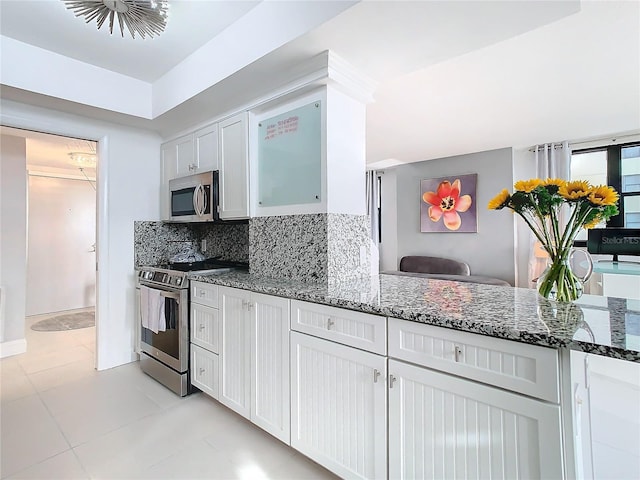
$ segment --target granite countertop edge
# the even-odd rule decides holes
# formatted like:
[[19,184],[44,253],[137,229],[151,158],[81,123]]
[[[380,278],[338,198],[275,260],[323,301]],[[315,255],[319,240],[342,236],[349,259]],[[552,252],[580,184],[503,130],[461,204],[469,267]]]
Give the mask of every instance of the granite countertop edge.
[[[462,318],[433,312],[424,312],[421,308],[397,306],[374,305],[369,301],[361,301],[339,298],[321,292],[327,285],[293,281],[288,279],[267,277],[237,271],[210,275],[190,274],[189,278],[193,280],[265,294],[315,303],[367,313],[421,323],[534,345],[557,349],[567,348],[578,351],[640,363],[640,351],[631,350],[617,346],[607,345],[585,341],[575,340],[564,331],[554,332],[550,330],[545,332],[512,328],[507,324],[466,317]],[[511,287],[486,286],[494,289],[494,295],[500,296],[500,289],[515,289]],[[437,280],[428,280],[437,283],[461,283]],[[395,277],[400,279],[405,277]]]

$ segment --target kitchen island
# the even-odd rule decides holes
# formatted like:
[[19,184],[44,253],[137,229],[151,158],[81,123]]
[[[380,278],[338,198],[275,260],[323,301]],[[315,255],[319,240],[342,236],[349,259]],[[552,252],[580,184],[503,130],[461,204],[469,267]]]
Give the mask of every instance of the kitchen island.
[[[202,356],[192,378],[211,388],[209,394],[289,445],[344,478],[586,478],[583,460],[589,425],[583,386],[572,380],[572,366],[572,351],[591,353],[629,362],[635,368],[640,360],[638,328],[640,306],[637,301],[586,295],[573,304],[557,305],[542,298],[533,290],[382,274],[350,282],[316,284],[254,275],[238,271],[211,275],[192,275],[191,280],[196,289],[212,288],[208,295],[217,300],[212,326],[191,324],[192,331],[212,331],[218,346]],[[215,373],[209,381],[207,371]]]
[[572,305],[559,310],[550,302],[539,296],[535,290],[529,289],[425,279],[381,274],[375,277],[332,285],[325,285],[253,275],[245,272],[230,272],[213,276],[193,276],[195,280],[262,293],[428,324],[542,346],[571,349],[634,362],[640,362],[640,301],[590,295],[584,295]]

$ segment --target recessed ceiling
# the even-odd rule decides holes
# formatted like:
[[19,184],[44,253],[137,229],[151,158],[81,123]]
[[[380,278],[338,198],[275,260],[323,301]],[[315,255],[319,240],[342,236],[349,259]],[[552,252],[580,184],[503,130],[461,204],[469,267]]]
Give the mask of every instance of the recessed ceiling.
[[134,39],[125,31],[124,38],[114,29],[114,35],[109,34],[108,21],[99,31],[95,22],[86,23],[83,17],[78,17],[59,0],[1,0],[0,31],[4,36],[143,81],[154,82],[257,5],[260,1],[235,1],[231,0],[201,1],[172,0],[169,4],[169,16],[165,31],[156,38]]
[[[619,1],[593,2],[569,1],[426,1],[422,2],[380,1],[347,2],[316,25],[308,23],[286,41],[256,59],[237,62],[226,74],[152,117],[125,115],[121,110],[70,102],[68,98],[36,94],[28,87],[3,85],[1,97],[124,124],[157,130],[166,140],[223,113],[281,78],[284,71],[325,50],[331,50],[380,84],[367,111],[367,163],[411,162],[506,147],[522,147],[541,142],[584,139],[640,131],[640,2]],[[210,57],[210,62],[189,62],[188,52],[211,45],[227,33],[268,2],[171,1],[171,28],[153,41],[112,37],[75,17],[57,0],[38,1],[1,1],[1,35],[57,51],[58,53],[149,82],[157,92],[159,75],[168,94],[201,77],[201,70],[229,58]],[[249,30],[219,51],[243,52],[278,35],[278,23],[268,36]],[[298,17],[328,3],[310,2],[271,2],[267,4],[301,5]],[[38,4],[35,21],[22,4]],[[171,76],[175,69],[190,66],[182,76]],[[225,14],[211,13],[223,5]],[[611,65],[615,74],[602,65]],[[169,78],[181,79],[171,84]]]

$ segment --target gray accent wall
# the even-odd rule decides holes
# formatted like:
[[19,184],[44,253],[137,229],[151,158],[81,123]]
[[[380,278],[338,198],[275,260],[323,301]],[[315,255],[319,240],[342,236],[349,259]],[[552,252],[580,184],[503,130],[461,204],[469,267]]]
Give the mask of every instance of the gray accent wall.
[[[515,280],[515,268],[514,215],[509,211],[489,211],[486,204],[505,187],[511,191],[514,182],[513,173],[513,157],[512,148],[501,149],[420,162],[395,167],[397,198],[397,268],[401,257],[408,255],[421,255],[445,257],[466,262],[470,265],[471,274],[489,276],[502,279],[514,286]],[[420,180],[439,177],[451,177],[453,182],[455,175],[478,173],[476,202],[478,219],[478,233],[420,233]],[[393,208],[393,199],[383,198],[383,208]],[[394,225],[383,225],[383,229],[393,229]]]

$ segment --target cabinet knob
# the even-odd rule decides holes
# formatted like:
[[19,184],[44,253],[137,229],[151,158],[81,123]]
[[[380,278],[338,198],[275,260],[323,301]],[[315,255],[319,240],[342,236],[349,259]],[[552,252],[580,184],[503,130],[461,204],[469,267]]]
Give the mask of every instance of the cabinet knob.
[[378,381],[378,379],[381,374],[381,372],[379,370],[375,369],[373,371],[373,379],[374,383],[377,383]]
[[334,326],[335,322],[330,318],[328,318],[327,321],[327,330],[329,330]]
[[391,375],[389,375],[389,388],[393,388],[394,382],[397,380],[395,376]]
[[204,374],[205,370],[205,369],[201,367],[200,369],[199,367],[199,375],[200,375]]
[[205,325],[203,324],[199,324],[199,328],[198,326],[199,331],[203,331],[205,329]]

